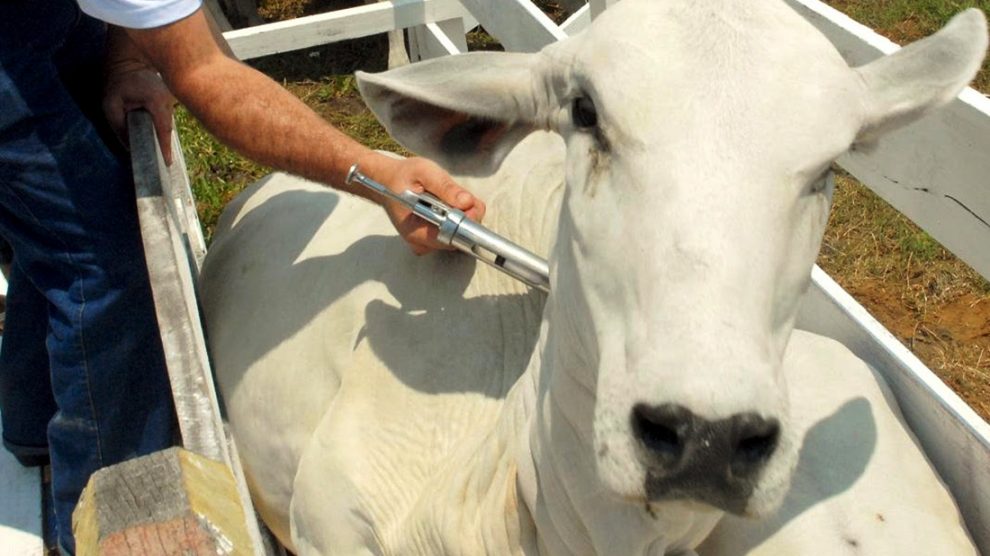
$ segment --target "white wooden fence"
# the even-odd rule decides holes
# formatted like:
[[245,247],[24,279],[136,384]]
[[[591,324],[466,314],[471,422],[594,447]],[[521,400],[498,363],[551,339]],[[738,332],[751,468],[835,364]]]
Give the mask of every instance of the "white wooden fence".
[[[984,276],[990,279],[990,99],[968,88],[949,107],[886,138],[874,152],[846,154],[838,163]],[[956,496],[971,532],[982,551],[990,553],[990,427],[817,266],[799,321],[800,327],[839,339],[882,372],[898,398],[908,422]],[[593,0],[559,27],[528,0],[397,0],[226,33],[233,50],[243,59],[307,47],[400,28],[409,28],[414,60],[465,52],[464,32],[478,22],[510,51],[533,51],[582,30],[591,20],[617,0]],[[786,0],[830,39],[851,65],[860,65],[897,49],[896,45],[817,0]]]

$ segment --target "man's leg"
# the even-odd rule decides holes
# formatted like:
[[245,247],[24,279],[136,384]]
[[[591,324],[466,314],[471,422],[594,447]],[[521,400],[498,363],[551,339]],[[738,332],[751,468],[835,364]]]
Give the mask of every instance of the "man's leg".
[[[45,2],[45,9],[17,0],[0,4],[0,103],[5,109],[0,118],[0,233],[12,243],[17,264],[49,304],[47,339],[54,396],[59,409],[47,428],[53,475],[53,494],[61,546],[74,552],[70,515],[91,473],[96,469],[170,446],[174,435],[174,414],[137,222],[133,186],[127,169],[112,156],[66,90],[52,59],[51,47],[59,48],[81,19],[73,1],[59,0]],[[23,40],[5,40],[20,33]],[[61,39],[45,37],[59,31]]]

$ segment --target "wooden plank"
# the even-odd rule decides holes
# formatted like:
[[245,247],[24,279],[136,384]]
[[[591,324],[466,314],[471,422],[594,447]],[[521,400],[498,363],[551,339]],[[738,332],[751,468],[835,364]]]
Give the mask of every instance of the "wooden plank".
[[[986,278],[990,278],[990,171],[990,101],[974,89],[967,89],[948,106],[907,127],[885,136],[874,151],[849,153],[838,161],[842,166]],[[898,46],[834,9],[816,0],[787,0],[794,8],[827,36],[851,65],[858,66],[897,50]]]
[[410,57],[414,61],[418,61],[467,52],[466,38],[464,32],[464,24],[461,18],[434,23],[430,23],[410,29],[411,47]]
[[602,13],[610,6],[616,4],[619,0],[589,0],[590,9],[591,9],[590,13],[591,19],[595,19]]
[[508,51],[529,52],[537,51],[549,44],[567,37],[565,33],[537,7],[529,0],[501,0],[497,3],[486,0],[462,0],[463,4],[486,31],[497,39]]
[[798,327],[839,340],[883,375],[897,398],[906,421],[955,497],[974,540],[984,553],[990,554],[990,426],[985,422],[887,330],[825,273],[816,266],[812,274],[813,285],[805,297],[798,321]]
[[322,45],[425,24],[452,19],[466,15],[466,9],[456,0],[390,0],[362,6],[227,32],[224,36],[237,57],[243,60]]
[[73,516],[73,527],[79,556],[96,555],[109,556],[124,555],[161,556],[177,554],[212,556],[219,554],[253,554],[254,550],[233,476],[227,465],[179,448],[172,448],[102,469],[93,474],[84,490]]
[[194,284],[202,258],[194,254],[192,247],[205,250],[177,134],[173,132],[172,141],[175,159],[171,167],[166,167],[160,153],[150,115],[142,111],[129,113],[128,120],[132,162],[141,230],[156,309],[177,416],[184,447],[231,467],[241,493],[240,502],[246,514],[252,517],[247,526],[256,554],[264,554],[262,538],[239,464],[233,460],[221,418],[199,314]]
[[0,547],[4,547],[2,553],[14,556],[44,556],[44,545],[42,535],[42,509],[41,494],[42,484],[39,468],[24,468],[16,460],[12,454],[0,447]]
[[188,449],[216,460],[229,463],[214,386],[212,380],[186,252],[176,222],[174,204],[164,197],[165,184],[176,174],[186,174],[177,161],[170,170],[165,166],[160,154],[149,115],[144,112],[132,112],[128,119],[132,161],[141,229],[160,329],[183,442]]
[[168,179],[163,182],[163,192],[171,202],[172,214],[178,224],[178,230],[182,236],[182,240],[189,254],[189,261],[192,269],[193,275],[198,277],[207,248],[198,216],[195,200],[192,191],[186,168],[185,160],[177,132],[173,134],[171,139],[174,162],[168,169]]
[[590,25],[592,19],[591,14],[591,4],[586,4],[575,12],[562,23],[560,29],[569,36],[573,36],[586,28]]

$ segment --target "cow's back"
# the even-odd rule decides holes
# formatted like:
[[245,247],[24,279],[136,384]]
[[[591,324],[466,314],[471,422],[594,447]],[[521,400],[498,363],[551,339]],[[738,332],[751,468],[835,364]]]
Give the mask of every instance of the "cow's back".
[[[203,269],[201,289],[211,351],[221,392],[260,511],[284,542],[288,539],[287,513],[298,463],[306,450],[318,449],[327,460],[326,488],[352,492],[380,524],[394,518],[418,495],[417,486],[451,447],[483,432],[496,417],[505,394],[523,370],[535,344],[544,296],[457,252],[416,257],[397,236],[380,207],[292,176],[275,173],[259,181],[231,203],[220,222]],[[559,139],[542,133],[529,137],[491,178],[458,180],[489,203],[487,226],[545,255],[554,232],[561,182]],[[381,488],[389,488],[390,504],[377,506],[373,501]],[[401,470],[386,467],[398,460]],[[379,484],[386,475],[393,484]]]

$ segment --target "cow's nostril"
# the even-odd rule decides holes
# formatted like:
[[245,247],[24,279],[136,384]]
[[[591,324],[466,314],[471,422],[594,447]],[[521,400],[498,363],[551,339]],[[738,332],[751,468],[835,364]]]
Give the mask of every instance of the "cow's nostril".
[[768,460],[775,450],[779,441],[780,427],[777,419],[767,419],[754,415],[746,415],[737,417],[741,421],[737,424],[738,438],[732,460],[733,471],[745,473],[746,471],[755,470]]
[[661,464],[670,465],[674,464],[681,459],[685,448],[684,428],[690,418],[690,414],[681,408],[672,405],[650,406],[643,404],[639,404],[634,407],[632,414],[632,424],[634,433],[644,448],[654,457],[660,460]]
[[653,451],[669,453],[672,454],[679,453],[683,448],[681,441],[676,431],[666,426],[659,424],[645,422],[642,426],[641,440],[647,448]]
[[766,434],[745,438],[740,441],[736,449],[737,456],[745,461],[754,462],[765,459],[771,454],[775,447],[776,443],[776,434]]

